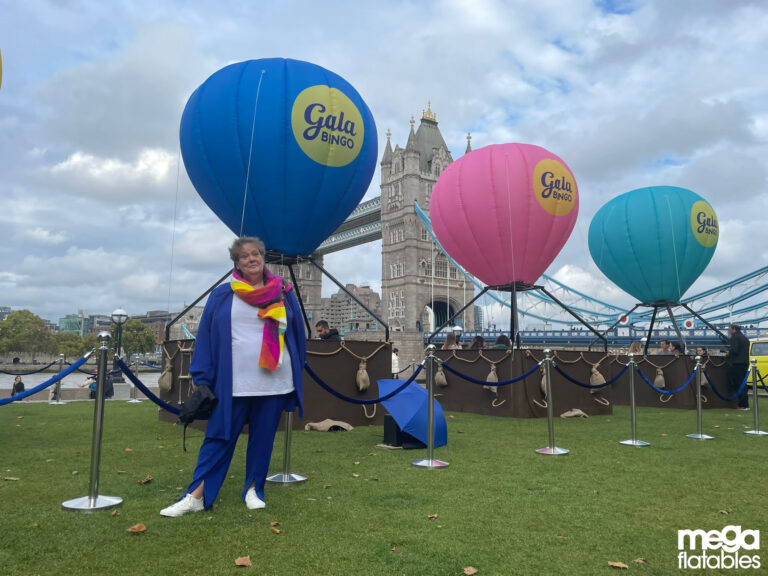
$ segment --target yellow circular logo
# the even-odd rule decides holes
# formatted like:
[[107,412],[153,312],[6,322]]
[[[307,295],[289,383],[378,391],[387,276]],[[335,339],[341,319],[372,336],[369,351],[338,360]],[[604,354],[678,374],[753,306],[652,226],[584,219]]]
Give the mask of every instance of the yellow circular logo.
[[555,216],[564,216],[570,213],[575,205],[578,192],[575,181],[569,170],[557,160],[547,158],[539,161],[534,170],[533,185],[535,195],[540,205],[549,213]]
[[716,215],[712,207],[706,201],[698,201],[693,204],[691,212],[691,223],[693,235],[700,244],[705,247],[712,247],[716,245],[719,237],[719,227]]
[[317,85],[306,88],[298,95],[292,107],[291,121],[294,137],[304,153],[317,163],[328,166],[339,167],[347,165],[357,157],[363,144],[364,136],[364,128],[362,115],[352,101],[340,90],[324,85]]

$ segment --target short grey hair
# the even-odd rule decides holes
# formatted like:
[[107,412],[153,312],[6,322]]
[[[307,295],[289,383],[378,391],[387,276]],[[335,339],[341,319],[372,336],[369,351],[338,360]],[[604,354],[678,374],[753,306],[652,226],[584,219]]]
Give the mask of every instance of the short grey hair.
[[240,251],[245,244],[255,244],[258,248],[261,254],[265,255],[265,245],[263,241],[257,237],[249,236],[243,236],[235,239],[229,249],[230,258],[235,265],[238,263]]

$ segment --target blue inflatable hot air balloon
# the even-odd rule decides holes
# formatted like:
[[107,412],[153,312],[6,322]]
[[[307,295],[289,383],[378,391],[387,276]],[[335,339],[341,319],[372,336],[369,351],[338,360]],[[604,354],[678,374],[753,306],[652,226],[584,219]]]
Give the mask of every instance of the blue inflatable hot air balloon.
[[371,112],[355,89],[341,77],[319,66],[301,61],[276,58],[247,61],[231,65],[214,73],[189,98],[181,119],[180,144],[186,169],[195,188],[205,202],[235,234],[253,235],[261,238],[269,249],[288,255],[308,255],[337,228],[358,204],[367,189],[374,171],[377,154],[377,132]]
[[694,192],[683,188],[668,186],[657,186],[634,190],[618,196],[603,206],[593,218],[589,231],[589,247],[592,258],[603,273],[618,286],[644,304],[679,302],[683,295],[704,270],[713,256],[717,244],[719,232],[717,217],[711,205]]

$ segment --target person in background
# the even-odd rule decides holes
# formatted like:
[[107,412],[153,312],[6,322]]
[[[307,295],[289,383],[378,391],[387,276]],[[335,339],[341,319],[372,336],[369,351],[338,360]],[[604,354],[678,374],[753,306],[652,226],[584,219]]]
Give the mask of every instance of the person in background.
[[511,349],[512,345],[510,338],[505,334],[500,334],[495,341],[491,349]]
[[[80,388],[89,387],[89,399],[95,399],[97,391],[97,383],[98,375],[96,374],[86,377],[85,381],[78,385]],[[104,384],[104,398],[108,399],[114,397],[114,387],[112,375],[108,372]]]
[[19,394],[25,391],[25,386],[20,375],[17,375],[14,379],[11,395],[12,396]]
[[[749,353],[750,341],[742,332],[741,327],[735,324],[730,324],[729,331],[731,336],[729,350],[727,353],[730,390],[731,395],[735,394],[741,385],[747,372],[749,364]],[[737,406],[737,410],[749,410],[748,394],[745,386],[738,398]]]
[[328,322],[324,320],[321,320],[316,323],[316,331],[319,338],[323,340],[334,341],[340,341],[341,337],[338,332],[338,330],[334,328],[330,328]]
[[682,355],[684,355],[684,351],[680,343],[678,342],[672,342],[670,348],[670,353],[676,357],[678,357]]
[[666,339],[664,339],[660,341],[660,354],[666,355],[671,354],[672,354],[672,349],[670,341]]
[[709,359],[709,355],[707,350],[706,348],[702,346],[698,346],[696,349],[696,355],[701,357],[701,360],[702,364],[706,363]]
[[441,349],[448,350],[452,350],[461,349],[462,347],[458,340],[457,336],[452,332],[451,332],[446,335],[446,339]]
[[399,361],[399,357],[398,355],[399,351],[397,348],[393,348],[392,352],[391,361],[391,369],[393,378],[397,378],[400,371]]
[[641,341],[633,341],[630,345],[628,352],[630,354],[634,354],[635,356],[639,356],[643,355],[643,347]]
[[474,337],[469,346],[469,349],[478,350],[485,348],[485,341],[483,337],[479,335]]
[[241,495],[248,510],[265,508],[264,489],[276,431],[283,411],[298,411],[302,417],[302,374],[306,356],[305,328],[299,303],[292,287],[266,269],[264,263],[265,245],[257,237],[240,237],[235,240],[228,251],[234,264],[233,280],[217,287],[210,295],[201,317],[189,372],[195,386],[210,386],[218,400],[208,421],[191,483],[180,500],[159,512],[164,517],[176,517],[212,508],[226,476],[242,429],[248,423],[244,486]]

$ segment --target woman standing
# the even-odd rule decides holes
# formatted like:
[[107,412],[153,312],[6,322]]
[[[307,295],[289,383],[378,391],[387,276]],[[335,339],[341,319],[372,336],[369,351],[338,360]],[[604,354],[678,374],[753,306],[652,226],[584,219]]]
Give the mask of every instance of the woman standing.
[[12,388],[11,396],[21,393],[25,391],[25,386],[20,375],[16,375]]
[[230,256],[234,263],[233,282],[218,287],[211,293],[200,321],[190,371],[195,385],[212,387],[218,401],[208,422],[192,481],[182,499],[159,512],[164,516],[174,517],[211,508],[225,479],[240,432],[245,424],[249,425],[244,488],[241,495],[248,509],[265,508],[264,488],[277,427],[283,411],[302,410],[302,374],[306,351],[305,330],[298,301],[292,289],[264,267],[265,244],[256,237],[243,237],[235,240],[230,248]]

